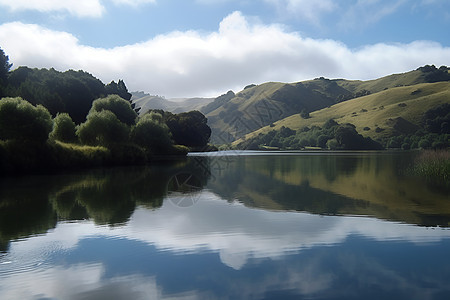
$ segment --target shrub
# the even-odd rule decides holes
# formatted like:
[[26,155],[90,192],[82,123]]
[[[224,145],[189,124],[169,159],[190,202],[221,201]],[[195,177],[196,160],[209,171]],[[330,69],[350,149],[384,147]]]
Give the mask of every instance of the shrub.
[[136,144],[146,149],[148,153],[159,154],[163,154],[168,152],[171,147],[173,143],[170,137],[170,131],[167,125],[158,121],[158,118],[155,118],[155,115],[147,114],[139,120],[135,127],[134,126],[131,132],[131,141]]
[[51,116],[47,109],[40,105],[34,106],[21,98],[4,98],[0,100],[0,139],[7,140],[14,140],[27,142],[44,143],[48,138],[49,133],[52,129],[52,121]]
[[53,139],[64,142],[74,142],[77,140],[75,123],[73,122],[71,117],[66,113],[58,113],[56,117],[54,118],[53,123],[53,129],[49,136]]
[[123,123],[117,118],[115,114],[107,110],[99,112],[93,112],[89,113],[87,121],[79,126],[76,133],[82,144],[94,146],[103,146],[110,147],[115,144],[122,143],[126,143],[128,140],[129,129],[127,125]]
[[92,107],[88,114],[96,112],[100,112],[105,110],[110,111],[123,123],[130,125],[134,125],[137,117],[137,113],[133,109],[130,102],[129,102],[117,95],[110,95],[105,98],[101,98],[96,100],[92,103]]

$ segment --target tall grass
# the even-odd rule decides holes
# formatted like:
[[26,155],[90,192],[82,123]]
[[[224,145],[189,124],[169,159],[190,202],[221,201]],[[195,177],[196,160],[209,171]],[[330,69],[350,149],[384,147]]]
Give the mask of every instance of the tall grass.
[[442,181],[448,185],[450,185],[450,150],[425,150],[416,158],[413,169],[413,173],[417,175],[422,176],[428,179],[437,180]]

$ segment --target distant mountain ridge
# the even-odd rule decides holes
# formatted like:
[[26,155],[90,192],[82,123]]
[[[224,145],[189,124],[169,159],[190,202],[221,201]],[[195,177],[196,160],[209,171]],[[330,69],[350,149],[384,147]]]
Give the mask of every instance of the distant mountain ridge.
[[138,109],[140,114],[144,113],[151,109],[159,109],[170,112],[175,113],[179,113],[186,112],[194,110],[199,110],[206,105],[212,102],[215,98],[183,98],[167,99],[161,96],[157,96],[146,94],[143,92],[131,92],[132,96],[131,101],[135,104],[135,108]]

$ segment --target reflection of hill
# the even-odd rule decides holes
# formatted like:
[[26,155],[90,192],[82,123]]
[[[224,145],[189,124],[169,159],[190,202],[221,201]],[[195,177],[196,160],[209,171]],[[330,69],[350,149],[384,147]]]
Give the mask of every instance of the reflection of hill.
[[428,187],[417,179],[402,175],[400,170],[405,170],[409,158],[404,155],[388,155],[338,156],[334,155],[308,156],[275,156],[235,158],[235,163],[223,167],[222,176],[218,175],[216,180],[208,183],[212,190],[230,200],[237,199],[250,206],[275,209],[306,211],[319,214],[368,215],[383,219],[422,225],[434,225],[448,226],[450,221],[450,204],[448,200],[448,191],[439,192]]
[[34,234],[43,233],[56,226],[57,220],[75,220],[92,219],[98,224],[103,224],[112,226],[126,222],[130,217],[138,205],[147,207],[152,209],[160,207],[167,192],[167,185],[171,177],[181,172],[193,172],[200,180],[199,185],[205,185],[207,178],[203,168],[199,169],[192,161],[184,160],[174,163],[167,163],[150,167],[122,168],[95,170],[89,172],[17,178],[4,178],[0,180],[0,251],[6,251],[10,240],[21,238]]

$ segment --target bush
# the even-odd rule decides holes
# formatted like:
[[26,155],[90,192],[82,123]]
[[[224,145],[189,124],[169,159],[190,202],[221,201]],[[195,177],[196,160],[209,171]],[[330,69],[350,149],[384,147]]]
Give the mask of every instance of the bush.
[[156,116],[151,114],[147,114],[139,120],[135,127],[134,126],[131,132],[131,141],[147,150],[148,153],[157,154],[163,154],[167,153],[170,149],[173,143],[170,137],[170,131],[167,125],[158,121],[159,118]]
[[69,143],[74,142],[77,140],[75,123],[73,122],[71,117],[66,113],[58,113],[56,117],[54,118],[53,123],[53,129],[49,136],[53,139],[60,141]]
[[121,122],[131,126],[135,124],[137,116],[137,113],[133,109],[130,102],[129,102],[117,95],[109,95],[108,97],[95,100],[92,104],[92,108],[89,112],[89,114],[96,112],[100,112],[105,110],[110,111],[118,118]]
[[118,119],[114,113],[108,110],[104,110],[100,112],[93,112],[89,113],[87,121],[79,126],[76,133],[82,143],[87,145],[96,146],[103,146],[110,147],[115,144],[126,143],[128,142],[129,127]]
[[14,140],[26,142],[45,143],[52,128],[52,119],[50,114],[47,109],[40,105],[34,106],[21,98],[4,98],[0,100],[0,139],[5,140]]

